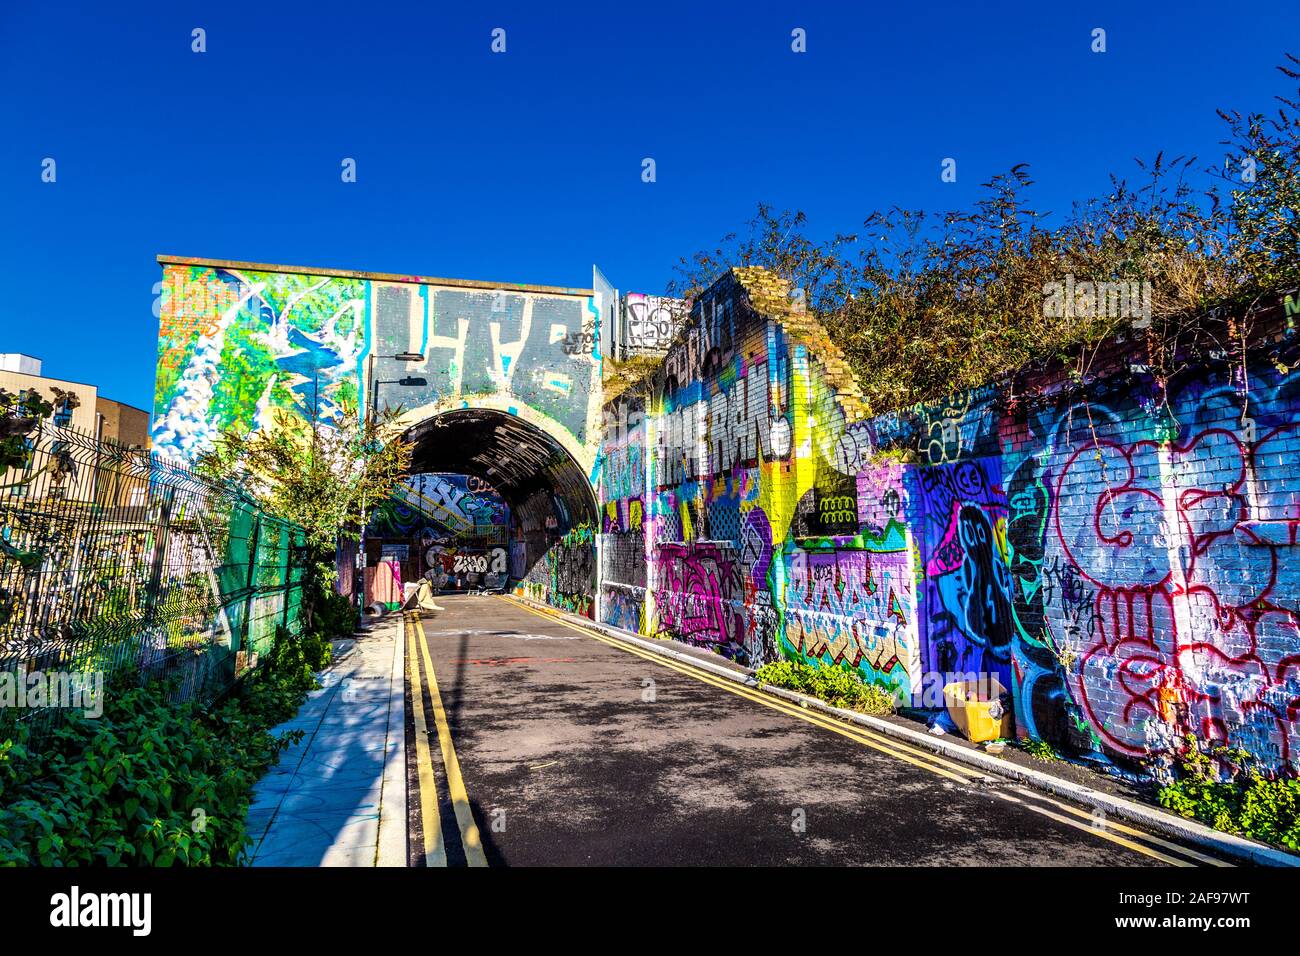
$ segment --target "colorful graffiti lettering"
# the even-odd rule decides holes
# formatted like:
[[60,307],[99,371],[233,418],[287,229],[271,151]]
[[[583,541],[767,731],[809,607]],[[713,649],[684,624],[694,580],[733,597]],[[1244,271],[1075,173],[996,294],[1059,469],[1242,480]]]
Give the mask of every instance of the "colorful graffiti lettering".
[[[356,404],[374,388],[378,406],[448,409],[472,398],[532,416],[548,431],[569,436],[576,447],[585,446],[599,411],[599,354],[565,348],[565,340],[595,334],[591,298],[580,293],[471,289],[409,281],[274,271],[251,271],[203,264],[165,263],[160,306],[161,327],[154,407],[154,448],[175,457],[193,458],[208,448],[228,428],[240,433],[272,426],[277,408],[328,424],[345,400]],[[390,357],[415,351],[425,357],[419,362],[398,362]]]
[[864,550],[831,550],[823,552],[795,552],[790,563],[790,581],[786,589],[786,638],[796,654],[808,660],[848,665],[881,684],[910,687],[908,626],[915,611],[912,605],[912,571],[907,552],[872,552]]
[[[1085,400],[1064,373],[1027,370],[1013,384],[983,387],[941,403],[853,421],[837,357],[797,334],[807,321],[784,311],[772,277],[735,269],[699,297],[651,387],[606,409],[610,470],[601,486],[605,550],[619,556],[602,567],[603,612],[610,623],[706,646],[755,664],[783,656],[854,668],[866,679],[916,690],[927,673],[986,672],[1011,689],[1018,731],[1074,751],[1098,751],[1116,758],[1166,753],[1186,734],[1245,748],[1266,767],[1300,766],[1300,551],[1300,482],[1293,464],[1300,449],[1300,344],[1278,305],[1270,320],[1278,345],[1234,371],[1204,360],[1169,386],[1143,378],[1089,381]],[[611,430],[621,402],[636,411],[637,427]],[[1121,355],[1131,339],[1108,345]]]

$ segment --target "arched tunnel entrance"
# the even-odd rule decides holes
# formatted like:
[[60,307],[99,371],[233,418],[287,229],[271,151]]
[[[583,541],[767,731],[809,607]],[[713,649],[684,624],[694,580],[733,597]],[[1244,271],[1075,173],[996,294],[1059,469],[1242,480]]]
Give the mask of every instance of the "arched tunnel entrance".
[[[497,554],[497,548],[466,549],[464,562],[448,551],[458,545],[454,535],[450,544],[432,540],[429,531],[414,528],[407,575],[437,574],[443,561],[441,585],[458,589],[466,580],[492,587],[512,588],[533,599],[588,616],[595,617],[596,575],[595,535],[599,507],[583,468],[555,437],[517,416],[493,409],[465,408],[437,414],[410,426],[403,435],[414,444],[411,475],[467,475],[467,490],[483,501],[494,491],[508,508],[503,537],[504,555]],[[410,500],[426,511],[446,507],[446,481],[435,487],[433,495],[416,481],[418,495]],[[456,573],[458,563],[467,571],[464,577]]]

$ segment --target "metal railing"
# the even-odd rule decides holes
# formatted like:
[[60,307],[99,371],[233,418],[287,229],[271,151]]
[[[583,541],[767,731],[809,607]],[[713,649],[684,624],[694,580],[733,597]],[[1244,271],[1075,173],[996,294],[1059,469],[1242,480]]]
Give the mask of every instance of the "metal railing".
[[[186,466],[138,448],[119,445],[46,423],[28,439],[26,462],[0,475],[0,674],[29,681],[35,672],[104,677],[105,686],[169,678],[175,699],[219,695],[271,648],[277,626],[298,630],[305,553],[302,529],[267,515],[242,491],[210,481]],[[0,698],[0,727],[13,718],[43,726],[59,712],[55,704],[16,706]]]

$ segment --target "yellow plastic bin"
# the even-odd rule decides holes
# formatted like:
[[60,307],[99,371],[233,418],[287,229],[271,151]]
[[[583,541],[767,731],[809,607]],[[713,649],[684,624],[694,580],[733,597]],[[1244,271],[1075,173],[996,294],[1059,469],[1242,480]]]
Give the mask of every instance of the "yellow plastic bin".
[[967,680],[947,684],[943,689],[943,696],[949,716],[968,739],[976,743],[1003,738],[1011,738],[1014,734],[1014,722],[1011,710],[1000,701],[1008,693],[996,678],[990,677],[986,680]]

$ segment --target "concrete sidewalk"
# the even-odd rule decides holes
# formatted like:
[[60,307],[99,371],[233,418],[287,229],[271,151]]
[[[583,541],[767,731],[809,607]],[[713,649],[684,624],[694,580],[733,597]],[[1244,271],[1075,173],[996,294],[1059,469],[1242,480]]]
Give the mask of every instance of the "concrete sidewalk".
[[254,840],[250,863],[256,866],[405,866],[407,824],[404,737],[404,634],[401,614],[382,619],[353,639],[336,642],[334,664],[321,675],[323,687],[311,693],[296,716],[275,729],[276,733],[300,728],[305,734],[255,786],[246,825]]

